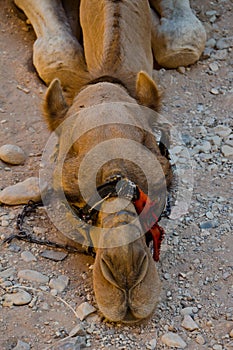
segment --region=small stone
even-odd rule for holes
[[[29,304],[31,302],[32,298],[31,294],[30,294],[25,291],[20,291],[15,293],[9,294],[5,294],[4,297],[4,301],[3,306],[7,306],[14,305],[18,306],[25,305]]]
[[[210,71],[217,72],[219,68],[217,63],[215,62],[213,62],[209,64],[209,68],[212,70]]]
[[[149,347],[151,350],[155,350],[156,349],[157,341],[155,338],[153,339],[148,342]]]
[[[214,216],[212,212],[208,211],[207,213],[206,211],[206,217],[211,220],[214,219]]]
[[[217,41],[216,45],[217,49],[221,49],[219,50],[226,49],[232,47],[233,47],[233,36],[230,37],[222,38]]]
[[[200,152],[202,152],[206,153],[210,151],[211,149],[211,143],[208,141],[204,141],[199,147]]]
[[[227,49],[225,49],[216,51],[215,52],[211,54],[211,57],[216,60],[225,60],[227,58],[228,54],[228,53]]]
[[[202,54],[202,58],[205,59],[206,59],[210,58],[213,50],[211,47],[206,47],[203,52]]]
[[[201,344],[199,345],[204,345],[205,344],[205,340],[201,335],[197,335],[195,339],[196,343]]]
[[[31,177],[22,182],[16,184],[12,186],[10,186],[6,188],[0,192],[0,203],[3,203],[9,205],[27,204],[29,200],[33,200],[33,201],[37,202],[41,200],[41,193],[43,193],[47,191],[48,187],[47,183],[42,183],[39,187],[39,179],[36,177]]]
[[[26,158],[26,157],[22,149],[15,145],[7,144],[0,147],[0,159],[5,162],[14,165],[19,165],[24,163]]]
[[[177,68],[177,71],[182,74],[185,74],[186,70],[185,67],[181,66]]]
[[[0,278],[2,278],[6,279],[12,276],[13,274],[14,276],[15,270],[14,268],[9,268],[0,272]]]
[[[69,335],[70,337],[79,336],[84,336],[86,335],[86,331],[85,331],[83,326],[81,323],[77,325],[70,331]]]
[[[229,135],[225,141],[225,144],[229,146],[233,147],[233,134],[232,134],[230,135]]]
[[[21,254],[21,258],[26,262],[28,262],[37,261],[36,257],[29,251],[23,251]]]
[[[1,226],[4,227],[8,227],[9,225],[9,221],[7,220],[2,220],[1,222]]]
[[[213,350],[222,350],[223,349],[222,345],[218,344],[214,344],[216,345],[213,345]]]
[[[46,228],[40,227],[38,227],[34,226],[33,228],[33,232],[38,235],[44,235],[46,232]]]
[[[212,221],[207,221],[205,222],[201,222],[200,224],[200,228],[204,230],[210,229],[211,228],[216,227],[216,223]]]
[[[230,332],[230,334],[229,334],[232,339],[233,337],[233,328]]]
[[[212,88],[210,91],[210,93],[214,95],[218,95],[219,94],[219,90],[216,88]]]
[[[48,259],[58,262],[58,261],[62,261],[63,260],[67,257],[68,253],[60,251],[46,250],[44,251],[43,251],[40,255],[45,258]]]
[[[191,331],[195,330],[199,328],[195,321],[194,321],[190,315],[184,315],[184,318],[181,324],[181,326],[187,330]]]
[[[20,340],[19,341],[18,339],[17,344],[13,349],[14,350],[29,350],[31,349],[30,345]]]
[[[206,47],[210,48],[214,48],[216,44],[216,40],[214,38],[210,38],[206,43]]]
[[[186,347],[187,345],[183,340],[178,334],[171,332],[167,332],[169,333],[165,333],[161,338],[161,340],[165,345],[170,346],[172,346],[178,348],[182,348],[182,349]]]
[[[49,278],[45,275],[37,271],[33,270],[26,269],[24,270],[20,270],[18,273],[18,278],[20,278],[26,280],[32,281],[44,284],[48,282],[49,280]]]
[[[49,287],[52,289],[56,289],[59,292],[63,292],[68,285],[69,281],[69,278],[67,276],[63,275],[62,275],[57,278],[52,278],[49,283]]]
[[[76,311],[77,315],[82,322],[86,317],[92,313],[93,313],[97,310],[94,307],[87,302],[85,302],[81,304],[77,307]]]
[[[230,127],[223,125],[220,125],[216,126],[213,130],[215,134],[221,137],[226,138],[231,134],[232,130]]]
[[[215,15],[217,15],[217,11],[215,10],[209,10],[205,12],[206,16],[211,17]]]
[[[184,308],[180,311],[181,315],[184,315],[182,316],[187,315],[192,315],[193,313],[193,307],[187,307],[185,308]]]
[[[221,149],[221,151],[224,156],[224,157],[229,158],[233,156],[233,147],[227,145],[223,145]]]

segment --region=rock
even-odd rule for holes
[[[76,311],[77,315],[82,322],[86,317],[92,313],[93,313],[97,310],[94,307],[87,302],[85,302],[81,304],[77,307]]]
[[[61,261],[65,259],[67,257],[68,253],[60,251],[46,250],[44,251],[40,254],[40,255],[45,258],[48,259],[55,261]]]
[[[49,283],[49,287],[52,289],[56,289],[59,292],[63,292],[68,285],[69,281],[69,278],[67,276],[63,275],[62,275],[57,278],[52,278]]]
[[[180,312],[180,314],[184,316],[185,315],[192,315],[193,313],[193,307],[185,307],[187,308],[183,308]]]
[[[225,144],[230,146],[233,147],[233,134],[231,134],[231,136],[230,134],[226,140],[225,139]]]
[[[208,153],[211,149],[211,143],[208,141],[203,141],[199,146],[199,151],[201,152]]]
[[[213,130],[213,132],[217,135],[221,137],[226,138],[230,135],[232,131],[231,128],[224,125],[220,125],[216,126]]]
[[[223,145],[221,149],[221,151],[224,156],[224,157],[229,158],[233,156],[233,147],[232,147],[228,145]]]
[[[210,93],[214,95],[218,95],[219,94],[219,90],[216,88],[211,88]]]
[[[18,340],[17,343],[16,347],[13,348],[13,350],[29,350],[31,349],[30,345],[20,340]]]
[[[216,44],[216,48],[220,50],[225,49],[232,47],[233,47],[233,36],[230,37],[222,38],[218,40]]]
[[[194,321],[190,315],[184,315],[184,318],[181,324],[182,327],[190,331],[191,331],[195,330],[199,328],[195,321]]]
[[[214,344],[216,345],[213,345],[213,350],[222,350],[223,349],[222,345],[218,344]]]
[[[48,282],[49,280],[49,278],[41,273],[37,271],[33,270],[26,269],[24,270],[20,270],[18,273],[18,278],[31,281],[40,283],[44,284]]]
[[[216,51],[213,53],[211,55],[212,58],[218,60],[225,60],[227,58],[228,54],[228,53],[227,49],[223,49],[223,50]]]
[[[233,328],[230,332],[230,334],[229,334],[232,339],[233,337]]]
[[[24,163],[26,158],[26,157],[22,149],[15,145],[7,144],[0,147],[0,159],[7,163],[14,165],[19,165]]]
[[[186,70],[185,67],[181,66],[177,68],[177,71],[182,74],[185,74]]]
[[[206,47],[209,48],[214,48],[216,44],[216,40],[214,38],[210,38],[206,43]]]
[[[219,68],[217,63],[215,62],[213,62],[209,64],[209,68],[212,70],[210,71],[217,72]]]
[[[196,343],[201,344],[199,345],[204,345],[205,344],[205,340],[201,335],[197,335],[195,339]]]
[[[6,279],[10,277],[15,273],[15,269],[13,268],[10,268],[6,269],[0,272],[0,278],[4,278]]]
[[[29,200],[32,200],[36,202],[41,200],[41,194],[47,191],[48,187],[47,183],[42,183],[39,187],[39,179],[36,177],[31,177],[22,182],[16,184],[12,186],[10,186],[6,188],[0,192],[0,203],[10,205],[27,204]]]
[[[205,12],[206,16],[211,17],[217,15],[217,11],[215,10],[209,10]]]
[[[202,230],[206,230],[212,228],[217,227],[217,223],[215,221],[209,220],[210,221],[202,222],[200,223],[200,227]]]
[[[21,254],[21,258],[26,262],[28,262],[37,261],[36,257],[29,251],[23,251]]]
[[[78,336],[84,336],[86,335],[86,331],[84,329],[83,325],[80,323],[77,325],[70,331],[69,336],[72,337],[80,335]]]
[[[167,332],[169,333],[165,333],[162,337],[161,340],[164,344],[168,346],[172,346],[178,348],[182,348],[182,349],[186,347],[187,345],[183,340],[178,334],[171,332]]]
[[[157,341],[155,338],[153,339],[148,342],[149,348],[149,349],[154,350],[156,350]]]
[[[32,298],[31,294],[25,291],[21,291],[14,293],[10,294],[6,294],[4,295],[4,299],[3,306],[9,306],[14,305],[18,306],[25,305],[29,304],[31,302]]]

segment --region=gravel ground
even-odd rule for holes
[[[208,36],[206,49],[200,61],[189,68],[180,67],[177,71],[161,69],[154,73],[165,92],[162,112],[178,130],[192,160],[194,186],[189,211],[180,219],[168,226],[158,267],[162,282],[161,300],[152,318],[140,325],[128,326],[106,322],[98,311],[92,288],[92,266],[94,261],[92,257],[78,254],[57,254],[53,251],[47,252],[45,247],[18,241],[0,247],[0,348],[4,350],[43,349],[64,350],[83,349],[88,348],[93,350],[108,349],[160,349],[185,348],[191,350],[233,350],[233,282],[232,177],[233,142],[232,120],[233,92],[232,87],[233,73],[232,0],[206,2],[198,0],[192,4],[205,26]],[[31,27],[26,24],[24,16],[14,7],[11,0],[2,0],[0,16],[2,84],[0,88],[0,145],[15,144],[23,149],[27,160],[21,165],[11,165],[0,160],[1,189],[38,174],[41,155],[48,136],[47,128],[42,121],[40,108],[45,88],[31,65],[32,45],[35,37]],[[26,219],[25,226],[37,235],[64,243],[64,239],[50,222],[43,208],[39,208],[36,213]],[[16,231],[16,218],[23,206],[2,206],[0,208],[0,236],[2,240]],[[177,147],[173,151],[173,161],[177,164],[186,161],[181,148]],[[189,187],[187,178],[184,183]]]

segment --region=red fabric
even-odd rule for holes
[[[149,234],[151,234],[153,242],[154,251],[153,256],[154,260],[157,261],[159,260],[160,250],[161,244],[165,233],[163,228],[162,227],[158,225],[158,219],[154,212],[155,212],[155,207],[159,204],[155,201],[151,201],[149,197],[141,190],[138,187],[139,194],[138,199],[134,200],[133,202],[138,215],[140,215],[140,220],[144,230]]]

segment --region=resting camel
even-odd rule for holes
[[[136,322],[149,317],[153,312],[159,299],[160,283],[156,265],[149,249],[146,230],[157,233],[154,257],[157,261],[162,232],[157,222],[166,202],[166,192],[172,181],[172,172],[166,148],[167,133],[162,130],[161,134],[164,140],[158,144],[152,132],[152,125],[156,130],[157,114],[160,102],[160,92],[152,78],[153,64],[153,55],[158,64],[170,68],[194,63],[199,58],[205,44],[205,33],[201,24],[191,11],[188,0],[150,0],[84,0],[80,1],[64,0],[15,0],[15,4],[24,11],[35,31],[37,37],[33,49],[33,62],[40,77],[49,86],[45,97],[44,108],[45,119],[50,130],[58,136],[58,146],[54,169],[54,190],[58,193],[62,192],[71,206],[84,212],[86,201],[97,188],[104,192],[100,200],[94,203],[99,209],[95,211],[95,227],[100,228],[100,234],[95,235],[95,229],[90,229],[88,234],[96,253],[93,275],[94,290],[98,307],[105,317],[111,321]],[[138,219],[143,211],[148,209],[142,220]],[[86,231],[80,226],[76,229],[85,235]],[[146,199],[146,203],[139,202],[141,194]],[[152,220],[148,215],[153,207]]]

